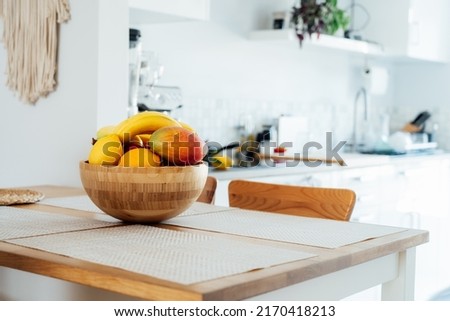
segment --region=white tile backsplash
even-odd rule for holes
[[[314,103],[308,104],[289,101],[263,101],[247,99],[205,98],[184,97],[184,108],[176,111],[173,115],[192,125],[204,139],[225,144],[240,139],[240,132],[238,126],[250,121],[253,125],[252,133],[255,134],[263,129],[263,125],[272,124],[281,114],[306,117],[308,121],[309,139],[321,143],[325,143],[326,132],[333,132],[335,140],[344,140],[349,138],[351,134],[352,123],[348,117],[353,113],[348,105],[335,105],[327,103]]]

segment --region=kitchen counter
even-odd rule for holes
[[[450,153],[439,150],[430,152],[390,156],[384,155],[374,155],[354,153],[344,153],[340,155],[346,164],[343,166],[336,163],[327,161],[322,155],[313,155],[315,160],[323,159],[323,163],[318,166],[311,166],[301,161],[288,161],[284,163],[268,165],[260,165],[252,167],[233,167],[226,170],[218,170],[210,167],[209,175],[216,177],[218,180],[245,179],[265,177],[304,174],[310,174],[359,168],[404,163],[408,162],[442,158],[450,158]]]

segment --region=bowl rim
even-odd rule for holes
[[[167,172],[178,171],[182,168],[186,168],[186,170],[191,169],[191,170],[205,168],[203,167],[208,167],[207,163],[203,161],[197,164],[191,165],[182,166],[178,165],[164,166],[142,167],[126,167],[115,165],[95,165],[89,164],[87,160],[83,160],[79,162],[79,170],[89,169],[93,169],[103,171],[131,172],[135,173],[136,172],[162,172],[166,171]]]

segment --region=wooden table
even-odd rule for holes
[[[253,271],[189,285],[178,284],[124,270],[20,246],[0,241],[0,266],[50,277],[145,300],[327,300],[337,300],[382,283],[382,300],[414,300],[415,247],[428,241],[428,232],[411,229],[334,249],[331,249],[265,240],[251,239],[253,243],[267,244],[286,249],[294,249],[315,254],[315,257]],[[84,191],[76,188],[47,186],[30,187],[45,193],[47,197],[83,195]],[[93,218],[97,214],[71,209],[59,208],[41,204],[33,204],[26,207],[47,212]],[[213,235],[218,233],[160,224],[159,227]],[[220,234],[231,239],[244,239],[246,237]]]

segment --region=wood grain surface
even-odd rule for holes
[[[347,221],[350,219],[355,204],[356,198],[355,193],[349,189],[326,188],[273,184],[241,180],[232,180],[228,186],[230,206],[239,208],[287,214]]]

